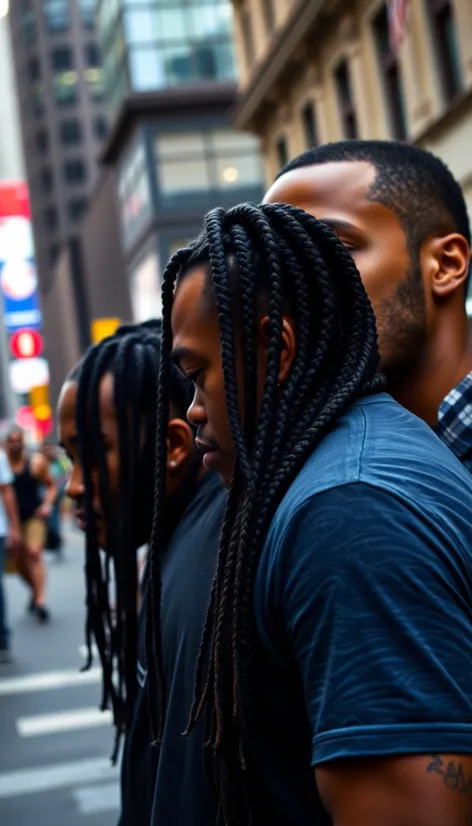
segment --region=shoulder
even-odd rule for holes
[[[44,474],[48,469],[48,465],[47,461],[44,456],[39,453],[33,453],[28,461],[29,461],[29,465],[32,475],[36,476]]]
[[[449,524],[425,516],[421,511],[387,490],[360,481],[347,485],[330,489],[303,500],[283,524],[279,515],[271,526],[261,558],[256,581],[256,603],[261,613],[283,613],[287,604],[297,607],[304,599],[321,606],[336,583],[346,583],[359,594],[367,590],[388,594],[388,598],[401,603],[406,592],[414,603],[417,591],[437,592],[447,583],[450,593],[461,599],[472,599],[472,527],[464,521],[452,534]]]

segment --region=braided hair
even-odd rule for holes
[[[160,584],[157,529],[164,513],[166,425],[172,337],[171,312],[176,284],[198,265],[207,264],[205,290],[215,302],[218,313],[227,408],[236,455],[223,526],[216,570],[196,668],[194,694],[187,732],[191,731],[202,712],[206,715],[205,762],[218,799],[218,826],[250,823],[247,795],[250,769],[246,751],[251,729],[251,688],[254,641],[253,593],[256,571],[270,523],[283,496],[314,449],[356,400],[383,387],[383,380],[378,374],[377,336],[373,311],[352,257],[330,228],[298,208],[277,204],[257,206],[243,204],[227,211],[219,207],[207,214],[202,235],[170,260],[163,278],[163,320],[157,434],[155,519],[150,561],[152,608],[148,630],[148,684],[150,691],[159,693],[162,672],[158,613]],[[283,315],[289,315],[295,327],[296,352],[288,379],[279,386]],[[262,316],[267,316],[267,357],[262,398],[257,406],[256,393],[258,371],[256,341],[257,324]],[[236,373],[236,326],[242,349],[244,377],[239,384]],[[151,702],[151,721],[154,734],[161,733],[159,706]],[[243,386],[244,398],[238,398],[238,388]],[[245,410],[242,422],[238,410]]]
[[[154,486],[156,411],[157,401],[155,385],[160,355],[160,320],[123,325],[112,335],[91,348],[69,377],[69,381],[77,381],[76,422],[80,457],[83,473],[86,532],[85,574],[86,578],[86,636],[88,656],[84,670],[90,668],[93,660],[91,639],[95,639],[103,671],[101,709],[112,707],[116,734],[112,762],[116,761],[121,735],[129,724],[137,687],[136,673],[137,655],[137,598],[138,582],[137,549],[148,541],[151,533]],[[120,468],[118,505],[112,499],[100,418],[100,381],[106,374],[113,377],[114,406],[117,418]],[[179,494],[169,503],[161,529],[167,540],[176,524],[184,506],[186,497],[193,489],[200,462],[198,455],[191,462]],[[191,399],[190,385],[174,369],[171,376],[170,397],[177,415],[184,418]],[[99,549],[94,518],[92,467],[98,468],[100,497],[106,523],[107,549]],[[110,605],[111,579],[113,583],[116,610],[112,611]]]

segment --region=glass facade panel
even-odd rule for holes
[[[95,0],[79,0],[79,10],[82,22],[84,27],[92,29],[95,25],[95,8],[96,4]]]
[[[44,11],[46,26],[51,31],[63,31],[68,29],[69,25],[69,13],[67,0],[45,0],[44,5]]]
[[[125,157],[118,173],[118,195],[125,246],[129,247],[149,220],[152,210],[151,193],[149,184],[145,150],[142,141],[137,141]]]
[[[106,74],[106,98],[115,108],[121,102],[116,91],[117,67],[121,62],[121,55],[128,66],[130,86],[135,92],[205,81],[235,79],[235,59],[233,43],[233,20],[230,0],[193,2],[188,0],[102,0],[98,5],[97,17]],[[127,76],[123,95],[129,90]],[[120,42],[125,41],[124,49]]]
[[[260,182],[261,178],[261,169],[260,160],[258,155],[239,155],[235,154],[234,156],[222,157],[216,157],[215,160],[217,183],[218,188],[223,189],[228,189],[240,187],[244,185],[254,185]]]
[[[151,90],[165,86],[165,72],[161,56],[154,47],[146,48],[132,49],[130,52],[130,71],[132,86],[136,91],[146,91]]]
[[[156,249],[150,249],[133,270],[130,276],[130,291],[134,322],[140,323],[152,318],[158,318],[162,317],[159,258]]]
[[[252,135],[228,129],[222,130],[183,133],[158,134],[155,139],[155,149],[160,189],[163,195],[215,189],[228,189],[259,184],[262,178],[258,141]]]

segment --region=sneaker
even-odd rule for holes
[[[36,605],[34,610],[37,618],[40,623],[45,623],[49,622],[50,618],[50,613],[46,606],[42,605]]]
[[[8,645],[3,644],[1,645],[0,646],[0,664],[7,664],[11,662],[12,662],[12,656],[9,648]]]

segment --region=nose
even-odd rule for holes
[[[199,397],[199,392],[197,387],[192,401],[192,402],[187,412],[187,418],[190,424],[196,427],[200,427],[207,423],[207,419],[205,409]]]
[[[80,465],[74,463],[67,483],[65,491],[68,497],[76,501],[83,497],[84,493],[83,475]]]

